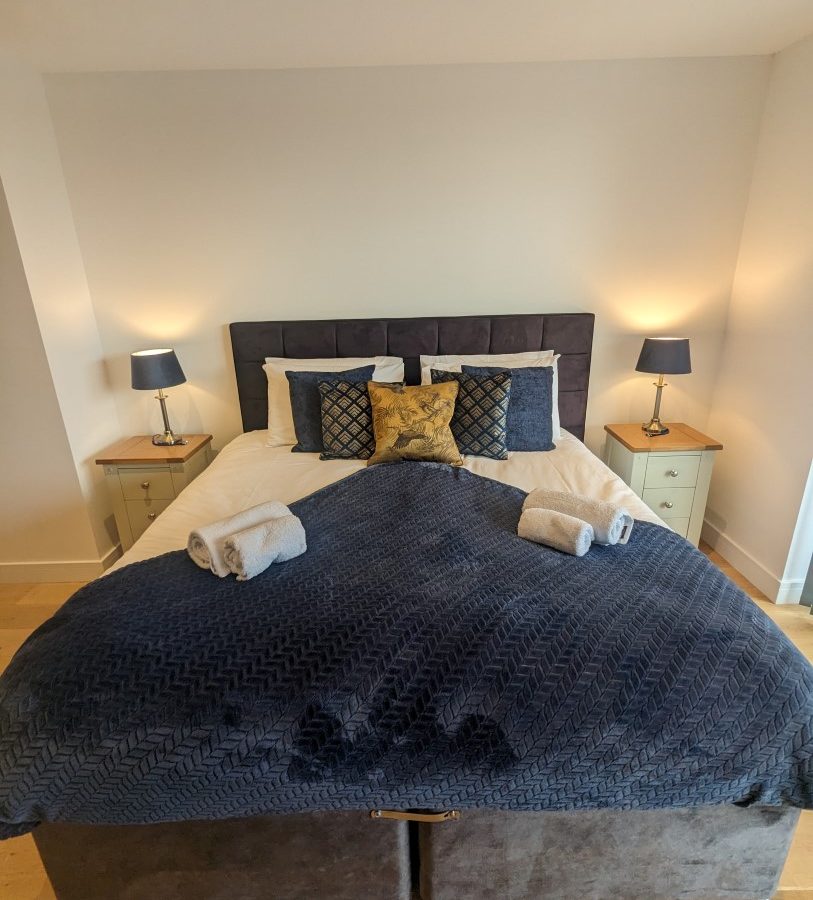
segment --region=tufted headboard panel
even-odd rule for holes
[[[420,384],[419,355],[507,353],[553,348],[559,354],[559,407],[562,426],[583,440],[591,359],[594,315],[590,313],[565,313],[446,317],[254,322],[231,323],[230,331],[243,427],[245,431],[267,428],[267,382],[262,366],[266,357],[319,358],[386,355],[404,357],[407,384]]]

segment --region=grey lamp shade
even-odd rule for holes
[[[131,354],[131,366],[132,388],[140,390],[150,390],[169,387],[184,383],[186,379],[174,350],[169,349],[137,351]]]
[[[645,338],[636,367],[636,371],[655,374],[686,374],[691,373],[689,338]]]

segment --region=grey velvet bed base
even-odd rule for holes
[[[722,900],[726,898],[768,898],[774,893],[798,818],[798,809],[721,806],[678,810],[637,811],[521,812],[473,811],[447,827],[420,826],[420,897],[424,900],[532,900],[608,900],[615,897],[624,900]]]
[[[263,817],[226,821],[124,826],[57,824],[39,826],[33,834],[58,900],[309,900],[317,898],[344,900],[603,900],[758,900],[770,897],[775,890],[799,814],[795,809],[726,806],[649,812],[635,811],[532,812],[464,811],[459,820],[429,825],[370,820],[365,813],[337,812]]]

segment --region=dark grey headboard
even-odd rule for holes
[[[267,428],[267,381],[262,366],[266,357],[317,358],[388,355],[404,357],[405,377],[408,384],[420,384],[419,355],[505,353],[545,349],[553,349],[562,355],[559,361],[559,407],[562,426],[583,440],[591,358],[594,314],[577,313],[380,319],[255,322],[231,323],[230,331],[244,431]]]

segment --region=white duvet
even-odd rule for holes
[[[267,447],[265,430],[242,434],[224,447],[209,467],[179,495],[113,568],[153,557],[172,550],[185,548],[190,530],[265,501],[276,500],[289,504],[364,468],[366,463],[360,460],[319,461],[318,454],[292,453],[289,446]],[[539,487],[568,491],[624,505],[634,518],[662,524],[661,520],[608,468],[577,439],[563,430],[555,450],[546,452],[514,452],[505,462],[464,455],[464,466],[471,472],[516,486],[526,491]],[[427,516],[433,515],[433,510],[427,508]]]

